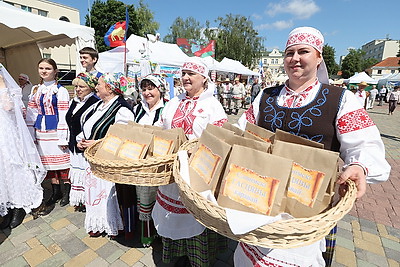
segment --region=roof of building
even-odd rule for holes
[[[400,57],[389,57],[384,60],[374,65],[372,68],[392,67],[398,67],[400,66],[399,61],[400,61]]]

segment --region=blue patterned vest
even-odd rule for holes
[[[335,126],[337,114],[344,91],[344,89],[338,87],[322,84],[315,98],[308,104],[302,107],[296,108],[288,108],[277,105],[277,98],[284,85],[265,89],[264,88],[260,103],[260,108],[258,124],[259,126],[274,132],[278,129],[324,144],[325,149],[338,152],[340,148],[340,144],[336,136],[336,128]]]

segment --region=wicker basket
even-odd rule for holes
[[[122,160],[106,160],[96,157],[95,154],[103,140],[99,140],[85,150],[84,154],[90,165],[92,173],[102,179],[121,184],[128,184],[146,186],[156,186],[169,184],[174,182],[172,174],[172,165],[174,161],[175,154],[173,154],[161,157],[154,157],[132,161]]]
[[[208,228],[231,239],[262,247],[285,249],[303,246],[310,244],[325,237],[343,216],[350,211],[354,203],[357,191],[355,185],[352,181],[348,182],[348,190],[344,197],[335,206],[323,213],[307,218],[297,218],[275,222],[258,228],[245,234],[239,235],[233,234],[228,225],[225,210],[221,207],[206,199],[197,192],[192,189],[182,178],[179,171],[180,167],[179,161],[176,157],[173,168],[174,179],[180,190],[181,200],[185,206],[193,215],[198,221]],[[191,150],[196,144],[198,140],[194,140],[184,143],[179,150]]]

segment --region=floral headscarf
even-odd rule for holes
[[[110,86],[111,90],[117,94],[122,95],[131,95],[135,89],[134,86],[134,79],[127,77],[126,77],[121,73],[104,73],[101,77],[103,78],[106,84]]]
[[[90,89],[94,90],[98,82],[98,78],[91,74],[86,72],[82,72],[84,73],[79,73],[76,78],[83,80],[90,88]]]
[[[142,79],[140,82],[140,89],[142,85],[141,84],[144,80],[148,80],[153,83],[156,88],[162,93],[164,93],[166,90],[167,85],[166,84],[165,78],[157,74],[150,74],[146,76],[142,78]]]

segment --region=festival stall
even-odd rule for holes
[[[94,29],[84,26],[41,16],[16,8],[4,2],[0,2],[0,8],[1,12],[0,19],[0,32],[2,36],[0,43],[1,52],[0,56],[0,60],[14,78],[22,71],[32,77],[37,77],[37,72],[35,65],[42,57],[41,53],[41,49],[63,46],[70,46],[75,44],[77,51],[86,46],[94,47]],[[81,69],[79,62],[79,53],[77,54],[76,68],[78,73]],[[33,84],[39,81],[33,79]],[[25,66],[33,66],[28,68]]]

